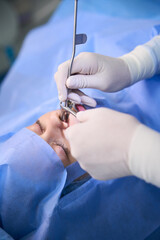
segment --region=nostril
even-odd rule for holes
[[[67,123],[68,122],[69,114],[67,111],[63,111],[60,117],[60,120]]]

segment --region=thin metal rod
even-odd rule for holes
[[[72,71],[73,61],[75,56],[76,46],[76,37],[77,23],[77,14],[78,4],[78,0],[75,0],[74,15],[74,22],[73,37],[73,47],[71,61],[69,73],[69,76],[71,76]]]

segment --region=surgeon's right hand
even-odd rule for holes
[[[68,77],[69,70],[70,64],[70,60],[67,61],[60,65],[55,75],[55,79],[57,84],[58,92],[60,101],[65,101],[67,97],[67,88],[71,89],[88,88],[93,88],[108,92],[114,92],[122,89],[130,85],[131,85],[131,78],[128,66],[123,59],[110,57],[94,53],[84,52],[78,55],[75,59],[73,63],[72,72],[72,76]],[[79,98],[79,93],[75,92],[70,92],[70,95],[72,95],[72,100],[76,100],[76,96],[78,100],[78,98],[83,100],[84,97],[82,91]],[[88,104],[82,101],[78,103],[83,103]]]

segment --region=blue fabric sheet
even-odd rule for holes
[[[59,64],[70,58],[72,50],[73,12],[73,1],[64,0],[48,23],[30,32],[25,40],[18,58],[7,76],[1,88],[0,97],[0,226],[15,239],[68,239],[72,240],[105,239],[141,240],[148,236],[160,226],[160,189],[134,177],[129,177],[107,181],[98,181],[91,178],[84,182],[71,183],[73,179],[83,173],[79,166],[75,163],[66,169],[49,145],[33,133],[26,129],[21,129],[36,121],[38,117],[47,112],[59,108],[56,85],[53,78]],[[103,0],[99,1],[91,0],[80,0],[79,4],[78,21],[78,32],[87,33],[88,41],[85,45],[77,47],[77,52],[88,51],[113,56],[119,56],[130,51],[139,44],[143,44],[154,36],[160,33],[160,5],[158,1],[133,1]],[[116,93],[104,93],[97,90],[84,90],[88,94],[96,98],[98,106],[103,106],[129,113],[137,117],[141,122],[160,132],[160,112],[159,108],[160,94],[160,75],[150,79],[142,81],[129,88]]]

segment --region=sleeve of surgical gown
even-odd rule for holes
[[[19,239],[28,236],[32,237],[28,239],[46,239],[47,235],[47,230],[50,224],[50,219],[55,206],[57,203],[66,180],[66,172],[61,161],[50,146],[37,135],[27,129],[23,129],[0,146],[0,221],[0,227],[14,238]]]
[[[130,148],[129,157],[129,166],[133,174],[140,178],[144,179],[144,180],[157,186],[160,187],[160,133],[157,132],[149,128],[142,124],[140,124],[137,128],[133,137]]]
[[[140,80],[153,77],[155,74],[159,74],[160,72],[160,35],[159,35],[155,37],[148,42],[143,45],[141,45],[137,46],[134,50],[129,53],[122,56],[121,58],[125,61],[128,66],[131,75],[132,83],[132,84]]]

